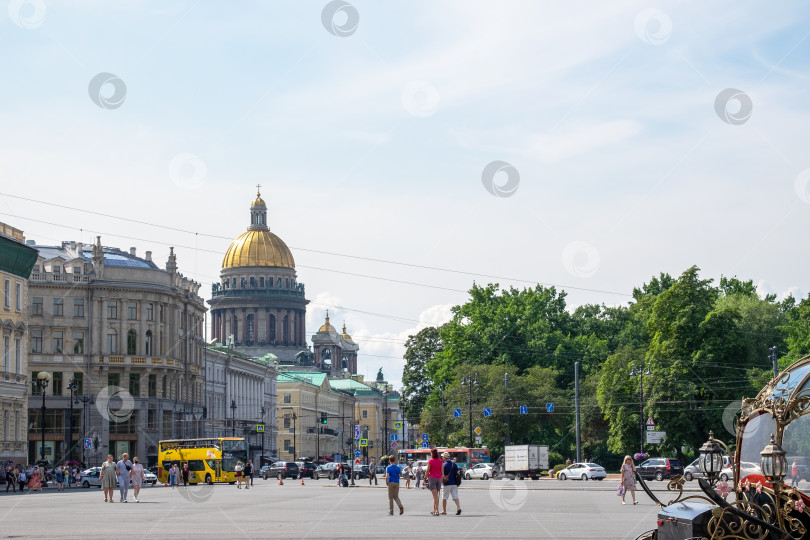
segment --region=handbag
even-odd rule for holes
[[[624,485],[620,483],[618,486],[617,491],[617,495],[620,496],[624,496],[625,492],[625,490]]]

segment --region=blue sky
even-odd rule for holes
[[[16,225],[41,244],[103,236],[104,244],[150,250],[163,262],[174,244],[182,273],[202,281],[207,294],[230,240],[244,231],[257,182],[270,206],[269,226],[291,246],[310,300],[308,329],[316,330],[326,309],[361,342],[360,369],[372,376],[381,365],[391,381],[400,381],[402,342],[421,325],[445,321],[451,305],[462,303],[473,280],[519,286],[539,282],[567,289],[570,303],[625,303],[632,289],[662,271],[677,275],[694,263],[711,279],[730,274],[756,281],[765,293],[808,295],[806,232],[810,222],[810,157],[807,151],[810,10],[806,3],[716,2],[353,2],[333,19],[340,28],[353,8],[359,19],[355,31],[342,38],[327,31],[321,19],[328,2],[66,2],[14,0],[0,16],[0,162],[2,193],[71,206],[201,233],[195,235],[88,214],[0,195],[0,220]],[[482,185],[482,170],[492,161],[508,162],[520,176],[517,190],[509,197],[495,197]],[[118,108],[99,107],[89,96],[89,83],[98,73],[113,73],[127,87]],[[722,120],[714,101],[727,88],[739,89],[752,108],[737,125]],[[442,272],[319,253],[315,250],[468,272]],[[740,103],[733,99],[720,111],[737,116]],[[100,96],[110,98],[114,87],[104,85]]]

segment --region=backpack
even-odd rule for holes
[[[348,487],[349,485],[349,483],[345,476],[341,478],[341,483],[342,487]]]
[[[463,476],[461,472],[455,464],[453,466],[455,470],[455,480],[456,486],[460,486],[462,484]]]

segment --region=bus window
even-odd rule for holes
[[[488,453],[484,451],[480,450],[471,450],[472,456],[472,463],[486,463],[490,462],[490,457]]]
[[[203,460],[188,460],[188,467],[190,471],[198,472],[205,471],[205,466]]]

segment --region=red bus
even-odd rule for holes
[[[490,450],[486,448],[449,447],[437,447],[439,454],[447,451],[461,469],[465,470],[478,463],[490,463]],[[398,457],[400,463],[406,462],[410,463],[420,460],[426,460],[430,459],[430,448],[418,448],[416,449],[402,449],[398,451]]]

